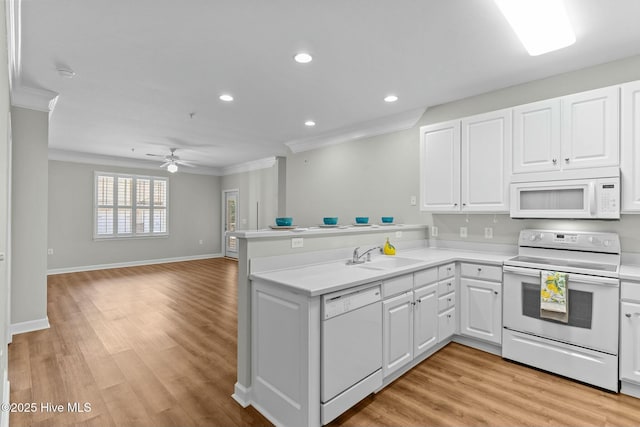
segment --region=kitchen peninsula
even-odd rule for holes
[[[505,245],[478,244],[476,252],[455,247],[429,247],[426,237],[426,225],[397,225],[381,227],[294,231],[249,231],[232,233],[238,238],[240,260],[238,280],[238,379],[233,397],[244,406],[252,405],[277,425],[319,425],[327,423],[371,392],[378,391],[454,339],[484,350],[499,354],[501,331],[501,267],[503,260],[512,255],[515,248]],[[383,360],[377,363],[379,368],[361,382],[337,385],[338,394],[329,391],[336,377],[347,377],[333,372],[338,365],[320,366],[332,357],[330,343],[343,341],[345,332],[335,338],[328,336],[332,317],[369,303],[378,304],[372,311],[378,314],[379,329],[373,328],[381,341],[378,353]],[[388,236],[398,249],[397,257],[386,257],[375,252],[371,261],[360,265],[345,265],[353,256],[354,248],[360,246],[363,250],[382,245]],[[455,292],[459,273],[467,275],[486,290],[471,296],[482,298],[469,306],[461,305],[459,292]],[[292,248],[292,239],[303,239],[301,248]],[[486,307],[486,312],[477,313],[476,303]],[[401,339],[390,340],[391,328],[395,337],[400,330]],[[349,331],[350,324],[340,324],[341,331]]]

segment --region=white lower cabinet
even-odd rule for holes
[[[461,271],[463,275],[460,282],[460,303],[461,307],[460,318],[460,334],[497,344],[501,344],[502,330],[502,303],[501,292],[502,288],[500,267],[474,264],[461,264]],[[482,279],[491,279],[499,281],[480,280]],[[475,278],[464,277],[464,275],[473,276]]]
[[[437,284],[434,284],[423,287],[414,291],[414,343],[413,348],[415,357],[419,356],[437,344],[438,330],[438,311]]]
[[[413,291],[409,291],[402,294],[383,301],[383,376],[387,376],[394,372],[413,359]]]
[[[620,379],[634,382],[640,384],[640,301],[635,303],[629,302],[621,302],[621,323],[620,366]]]
[[[620,325],[620,352],[619,356],[620,364],[620,372],[621,388],[622,392],[627,391],[626,382],[632,383],[632,388],[633,393],[628,393],[639,397],[640,390],[640,283],[636,282],[622,281],[621,288]]]

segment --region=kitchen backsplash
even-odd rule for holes
[[[457,214],[433,214],[433,226],[438,227],[438,236],[434,237],[430,234],[430,239],[454,240],[476,242],[517,245],[519,231],[525,228],[534,228],[556,230],[563,230],[614,232],[619,233],[623,252],[629,252],[640,253],[640,215],[622,215],[620,220],[519,220],[511,219],[508,215],[478,214],[473,215]],[[467,227],[467,238],[460,237],[460,227]],[[485,228],[491,228],[492,239],[485,238]]]

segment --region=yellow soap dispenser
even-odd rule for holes
[[[383,253],[386,255],[394,255],[396,254],[396,250],[394,246],[389,242],[389,238],[387,238],[383,248]]]

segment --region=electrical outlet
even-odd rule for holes
[[[291,241],[291,247],[294,248],[301,248],[304,246],[304,242],[303,238],[292,238]]]
[[[431,229],[431,236],[433,237],[437,237],[439,231],[437,226],[432,226]]]
[[[492,239],[493,237],[493,228],[491,227],[485,227],[484,230],[484,237],[487,239]]]
[[[53,248],[49,248],[47,251],[48,256],[49,255],[53,255],[54,254],[54,250]]]
[[[464,227],[460,227],[460,237],[463,238],[467,238],[468,233],[467,235],[468,230],[466,226]]]
[[[402,231],[396,231],[395,233],[395,237],[397,238],[401,238],[402,236]]]
[[[415,206],[417,203],[417,197],[415,196],[411,196],[410,199],[410,204],[411,206]]]

